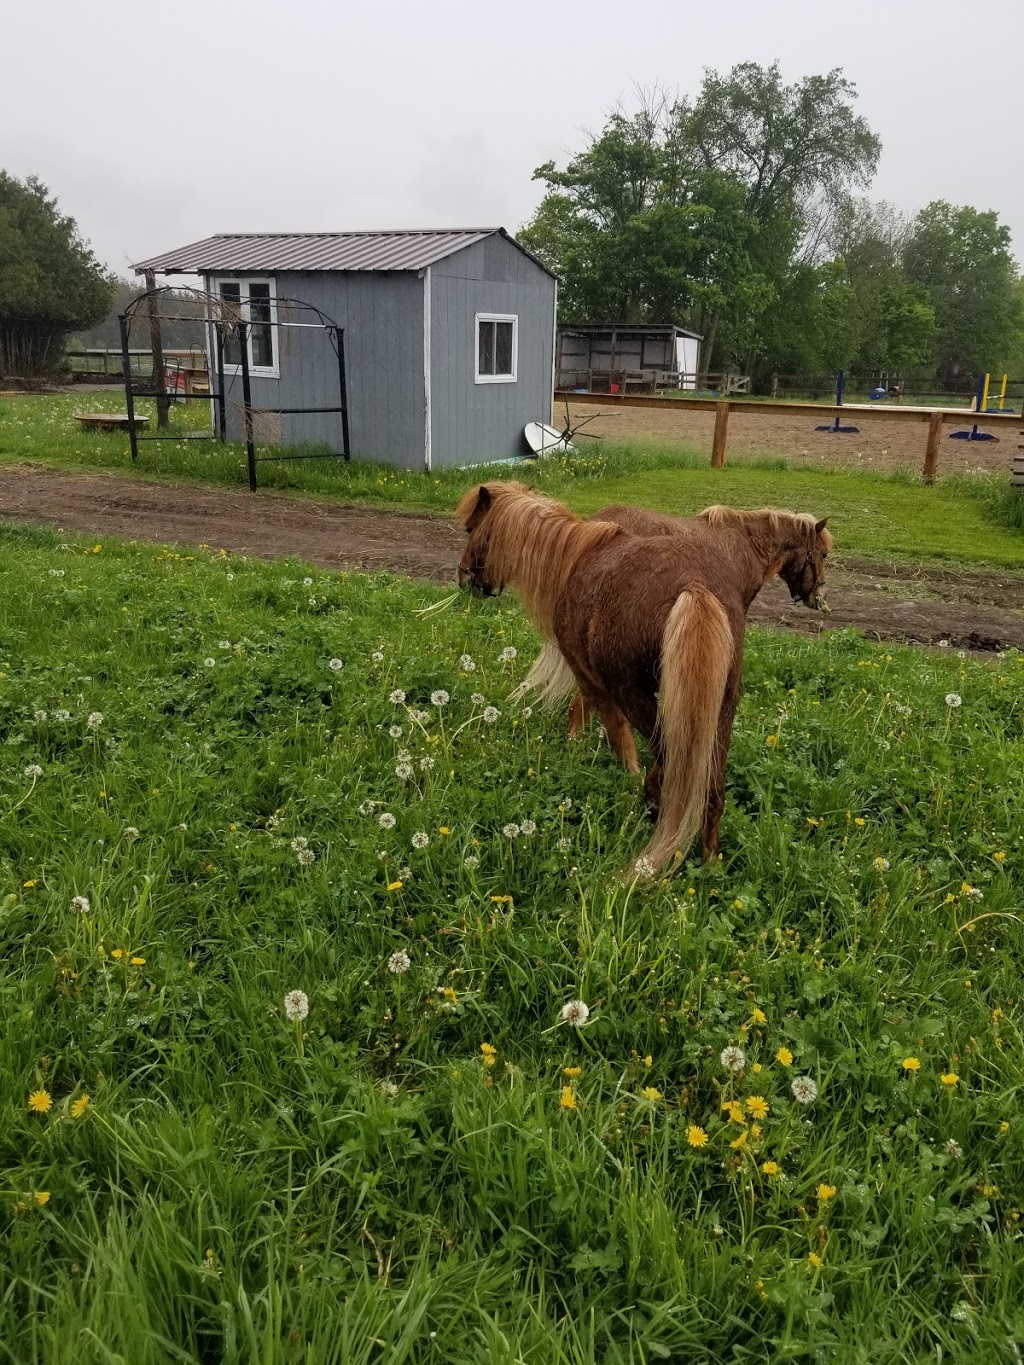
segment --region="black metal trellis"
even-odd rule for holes
[[[227,339],[233,333],[238,339],[244,430],[250,491],[257,490],[257,468],[258,463],[313,459],[351,459],[344,330],[316,306],[299,299],[276,297],[269,322],[257,324],[277,328],[322,328],[337,358],[339,402],[331,406],[277,407],[253,406],[247,342],[253,322],[242,315],[241,306],[215,295],[189,289],[206,303],[206,312],[198,316],[175,315],[175,321],[200,322],[213,329],[217,384],[207,363],[210,382],[209,400],[214,404],[216,416],[213,430],[208,434],[194,433],[188,439],[227,441],[227,427],[224,352]],[[260,416],[328,414],[340,414],[341,451],[309,454],[256,455],[254,413]],[[140,434],[135,412],[135,398],[159,396],[156,389],[140,389],[133,386],[130,363],[130,336],[132,324],[139,307],[153,295],[183,292],[166,286],[139,294],[118,318],[132,463],[137,463],[139,442],[182,438],[182,434]],[[280,309],[305,309],[316,316],[315,322],[280,321]]]

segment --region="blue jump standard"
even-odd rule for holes
[[[816,426],[815,430],[837,434],[859,433],[859,426],[841,425],[840,417],[838,412],[833,423]],[[836,407],[842,407],[843,401],[844,379],[844,370],[838,371],[837,386]]]
[[[993,434],[979,431],[976,421],[969,430],[957,431],[949,434],[949,439],[980,441],[996,441],[1000,439]],[[983,415],[982,410],[984,399],[985,375],[981,374],[979,381],[976,403],[976,410],[979,415]]]

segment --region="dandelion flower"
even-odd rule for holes
[[[329,662],[328,666],[331,671],[338,672],[344,668],[344,661],[339,658],[332,658]]]
[[[742,1100],[727,1099],[721,1104],[722,1111],[728,1113],[729,1119],[732,1123],[742,1124],[745,1122],[744,1111],[744,1104]]]
[[[940,1080],[943,1086],[950,1088],[955,1087],[959,1081],[959,1074],[950,1072],[952,1073],[944,1073],[940,1076]]]
[[[778,1163],[773,1160],[768,1160],[763,1163],[761,1168],[763,1173],[769,1177],[778,1177],[781,1173],[781,1169]]]
[[[755,1007],[752,1013],[751,1020],[756,1025],[763,1025],[767,1023],[767,1015],[759,1008]]]
[[[736,1045],[729,1045],[720,1054],[721,1064],[729,1071],[735,1074],[741,1072],[746,1064],[746,1057],[744,1051]]]
[[[52,1107],[53,1102],[51,1096],[48,1091],[41,1089],[31,1093],[28,1099],[28,1107],[31,1112],[38,1113],[47,1113]]]
[[[421,771],[428,772],[434,768],[435,764],[435,759],[431,756],[426,756],[420,759],[419,766]]]
[[[70,1108],[70,1113],[72,1118],[77,1119],[81,1117],[86,1111],[90,1104],[90,1096],[87,1094],[83,1094],[73,1102]]]
[[[53,713],[54,719],[60,722],[67,722],[70,718],[70,712],[64,709],[58,709]]]
[[[307,1018],[309,1011],[309,1001],[306,993],[300,990],[294,990],[286,994],[284,1001],[284,1009],[286,1017],[290,1022],[303,1021]]]
[[[383,662],[385,657],[383,652],[378,650],[373,652],[370,657],[372,662],[376,664],[379,664]]]
[[[484,1042],[479,1045],[484,1065],[489,1068],[495,1065],[496,1054],[497,1050],[491,1044]]]
[[[705,1129],[698,1125],[692,1124],[688,1126],[686,1135],[688,1144],[695,1149],[699,1149],[707,1145],[709,1140],[708,1135]]]
[[[293,851],[297,852],[308,848],[308,839],[303,836],[296,836],[291,841],[290,846]]]
[[[398,949],[389,956],[387,963],[388,971],[395,975],[399,975],[403,974],[409,970],[411,966],[411,958],[408,952],[403,949]]]
[[[510,822],[504,825],[502,829],[502,834],[508,839],[513,840],[519,836],[521,829],[518,824]]]
[[[413,769],[411,764],[407,762],[399,762],[395,768],[395,774],[401,781],[409,780],[413,775]]]
[[[881,872],[889,870],[890,866],[889,860],[881,856],[879,856],[874,859],[874,867]]]
[[[568,1066],[563,1068],[563,1075],[572,1079],[578,1078],[581,1074],[582,1068],[578,1066]]]
[[[378,1090],[386,1099],[393,1099],[397,1097],[399,1093],[399,1088],[394,1081],[387,1079],[382,1079],[378,1084]]]
[[[429,836],[423,831],[416,831],[411,838],[411,844],[413,848],[421,850],[427,847],[429,843]]]
[[[571,848],[571,841],[569,838],[562,836],[556,842],[556,849],[563,854],[569,852]]]
[[[378,824],[381,829],[388,830],[395,828],[397,821],[395,816],[389,812],[382,812],[378,817]]]
[[[1006,853],[1003,851],[998,851],[993,854],[994,860],[998,863],[1003,863],[1006,858]]]
[[[468,870],[475,870],[479,865],[479,859],[476,855],[470,854],[464,858],[464,867]]]
[[[654,1102],[662,1098],[662,1092],[655,1087],[651,1086],[643,1087],[642,1094],[644,1099],[650,1102]]]
[[[51,1197],[50,1192],[46,1191],[37,1191],[34,1195],[34,1200],[37,1205],[44,1206],[49,1202]]]
[[[560,1106],[565,1109],[572,1110],[577,1109],[577,1101],[572,1087],[568,1085],[561,1087],[560,1102]]]
[[[901,1064],[904,1071],[911,1073],[916,1073],[920,1071],[921,1065],[920,1061],[917,1057],[909,1056],[903,1059]]]
[[[948,707],[952,709],[959,708],[962,704],[962,698],[958,693],[951,692],[946,694],[945,701]]]
[[[90,909],[90,902],[86,896],[77,895],[71,899],[71,909],[80,913],[88,913]]]
[[[388,881],[386,890],[390,893],[402,889],[402,879],[400,878],[389,882]]]
[[[523,835],[528,836],[533,835],[536,831],[537,827],[535,822],[532,820],[523,820],[520,826],[520,830]]]
[[[796,1076],[791,1083],[791,1090],[794,1097],[799,1103],[807,1105],[811,1103],[817,1098],[818,1090],[816,1082],[810,1076]]]
[[[657,870],[655,864],[648,856],[641,854],[636,858],[633,869],[636,877],[641,880],[648,880],[654,877]]]
[[[776,1054],[776,1060],[782,1067],[789,1067],[793,1061],[793,1054],[786,1046],[780,1046]]]
[[[129,825],[123,831],[125,839],[131,842],[137,841],[140,837],[140,832],[137,827]]]
[[[398,724],[392,724],[389,728],[388,732],[390,737],[394,739],[398,739],[402,738],[403,732],[403,727]]]
[[[471,656],[467,654],[463,654],[459,660],[459,666],[462,671],[467,673],[474,671],[476,667],[475,662]]]
[[[394,689],[389,695],[389,701],[395,705],[399,705],[405,702],[406,694],[402,689]]]
[[[303,587],[308,587],[312,586],[313,580],[311,577],[308,576],[303,578],[302,583]]]
[[[26,778],[33,779],[37,779],[43,775],[43,769],[37,762],[26,766],[23,774]]]
[[[216,666],[216,662],[215,658],[211,657],[207,657],[203,660],[205,668],[212,668]]]
[[[763,1119],[767,1117],[769,1110],[769,1106],[766,1100],[761,1095],[755,1095],[747,1098],[746,1105],[751,1116],[757,1119]]]
[[[518,652],[515,647],[509,646],[500,651],[499,660],[502,662],[510,662],[516,658]]]
[[[314,852],[308,848],[298,850],[296,854],[297,860],[300,866],[306,867],[311,865],[315,862],[316,856]]]
[[[968,884],[964,884],[961,889],[961,893],[967,899],[978,902],[984,899],[984,893],[978,888]]]
[[[446,705],[450,700],[449,693],[443,689],[439,689],[432,692],[430,700],[434,706],[440,708]]]
[[[954,1159],[960,1159],[963,1155],[963,1150],[959,1143],[954,1139],[950,1138],[944,1145],[944,1150],[947,1155]]]
[[[749,1136],[747,1128],[744,1127],[741,1133],[734,1140],[729,1143],[730,1149],[736,1150],[741,1149],[746,1145]]]
[[[222,640],[218,642],[218,647],[222,650],[230,650],[231,646],[231,642],[228,640]]]
[[[491,724],[496,723],[500,716],[500,711],[492,705],[486,707],[483,712],[483,719],[486,723]]]
[[[811,1268],[816,1269],[821,1269],[824,1263],[822,1259],[816,1252],[812,1251],[808,1254],[808,1263]]]
[[[94,711],[88,715],[86,723],[88,729],[93,731],[98,729],[103,722],[104,717],[102,712]]]
[[[589,1006],[582,999],[574,999],[567,1002],[561,1009],[558,1022],[562,1024],[566,1024],[576,1028],[582,1028],[586,1023],[590,1014]]]

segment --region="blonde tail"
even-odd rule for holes
[[[537,699],[540,704],[551,707],[567,697],[577,685],[574,674],[555,644],[546,642],[523,682],[512,693],[509,700],[520,701],[534,690],[538,695]]]
[[[637,876],[650,876],[659,871],[676,850],[685,855],[701,823],[711,783],[716,754],[719,717],[735,652],[735,643],[725,610],[715,597],[701,588],[680,593],[668,618],[663,637],[659,702],[659,725],[664,766],[658,819],[652,839],[633,865]]]

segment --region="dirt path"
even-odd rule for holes
[[[139,481],[106,474],[88,474],[24,465],[0,467],[0,519],[46,525],[86,534],[198,545],[266,559],[293,555],[328,568],[382,569],[445,583],[452,583],[463,537],[443,517],[347,506],[271,492],[251,493],[198,486]],[[829,595],[833,610],[827,619],[792,605],[781,583],[766,586],[750,613],[752,621],[813,632],[832,627],[854,625],[871,638],[933,643],[979,650],[1024,647],[1024,573],[922,567],[908,574],[907,569],[852,557],[829,569]]]

